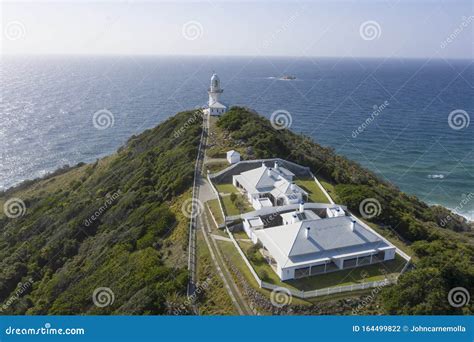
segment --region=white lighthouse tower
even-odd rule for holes
[[[208,90],[209,99],[208,103],[208,107],[205,111],[211,115],[220,115],[226,112],[228,108],[224,104],[220,103],[220,97],[224,90],[220,86],[220,80],[217,74],[215,72],[211,78],[211,82],[210,87]]]

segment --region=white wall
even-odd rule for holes
[[[396,248],[391,249],[385,250],[385,255],[384,260],[391,260],[395,258],[395,256]]]

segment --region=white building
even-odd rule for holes
[[[258,210],[264,207],[279,206],[293,204],[297,204],[308,199],[308,193],[293,182],[294,174],[289,170],[278,165],[278,162],[275,162],[274,167],[267,167],[263,162],[261,167],[244,172],[238,175],[233,175],[233,185],[239,189],[244,194],[255,209]]]
[[[231,150],[226,153],[227,160],[229,164],[234,164],[240,162],[240,153],[234,150]]]
[[[208,90],[209,99],[208,102],[208,108],[204,109],[206,113],[212,115],[217,116],[221,115],[227,111],[227,106],[226,106],[220,102],[220,97],[223,92],[223,90],[220,85],[220,80],[217,74],[215,72],[211,78],[211,82],[210,87]]]
[[[304,209],[302,204],[297,211],[280,214],[283,224],[266,228],[260,216],[244,219],[244,229],[254,243],[260,242],[263,247],[264,255],[281,280],[294,279],[381,262],[395,258],[395,247],[355,221],[351,216],[341,215],[325,218],[321,218],[312,211]]]

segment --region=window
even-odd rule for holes
[[[351,258],[353,259],[348,259],[344,260],[343,267],[344,268],[355,267],[357,264],[357,258]]]
[[[358,260],[358,265],[366,265],[370,264],[371,258],[370,254],[369,256],[359,257]]]
[[[385,255],[385,251],[380,251],[380,252],[374,255],[373,254],[373,258],[372,261],[375,262],[379,262],[384,261]]]
[[[325,272],[325,264],[321,264],[323,265],[316,265],[311,267],[311,272],[310,270],[311,275],[323,273]]]
[[[309,276],[310,271],[310,267],[305,267],[303,268],[295,269],[295,278],[300,278]]]

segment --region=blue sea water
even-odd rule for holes
[[[246,105],[269,117],[275,110],[285,110],[291,114],[291,129],[311,136],[320,144],[333,147],[335,151],[357,161],[407,192],[431,204],[436,203],[455,209],[472,220],[474,216],[474,198],[468,194],[474,192],[474,122],[468,123],[474,116],[474,66],[472,60],[372,59],[337,58],[168,57],[97,56],[25,57],[9,56],[0,61],[1,92],[0,105],[0,191],[24,180],[41,176],[63,165],[82,161],[89,162],[113,152],[132,135],[154,126],[179,111],[205,105],[207,98],[206,92],[212,71],[218,72],[224,89],[223,102],[229,105]],[[93,114],[103,109],[113,113],[113,126],[99,131],[93,124]],[[297,80],[285,81],[277,78],[285,73],[296,76]],[[458,119],[450,126],[448,117],[452,111]]]

